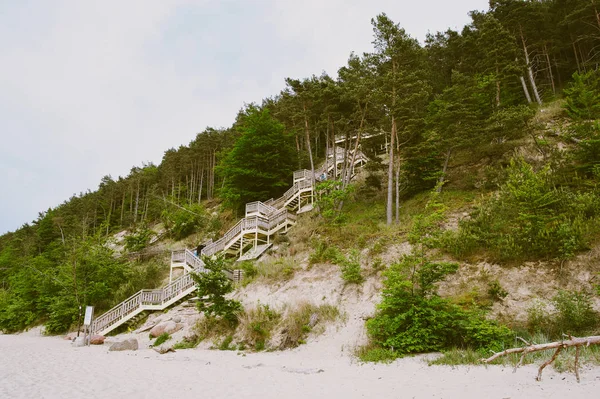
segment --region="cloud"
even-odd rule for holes
[[[422,40],[426,25],[433,30],[465,24],[467,10],[486,7],[486,0],[457,2],[433,1],[414,6],[402,1],[375,0],[368,2],[355,0],[255,1],[221,1],[161,0],[88,2],[60,0],[45,2],[23,1],[0,3],[0,108],[0,185],[4,193],[0,200],[0,233],[11,230],[36,217],[38,212],[61,203],[75,193],[95,188],[103,175],[126,175],[132,166],[147,161],[160,162],[164,150],[187,143],[206,126],[229,126],[243,104],[277,94],[284,87],[284,77],[304,77],[326,71],[333,75],[346,61],[351,51],[369,51],[372,33],[369,19],[383,10]]]

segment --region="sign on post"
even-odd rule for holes
[[[85,314],[84,319],[84,344],[90,345],[91,337],[91,332],[92,334],[91,328],[93,317],[94,307],[92,306],[86,306]]]
[[[93,315],[94,307],[92,306],[86,306],[85,314],[84,319],[84,325],[87,326],[91,326]]]

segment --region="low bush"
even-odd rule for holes
[[[572,258],[576,253],[588,247],[590,221],[600,216],[596,193],[584,192],[574,192],[567,188],[557,186],[552,170],[548,167],[536,172],[532,166],[521,159],[512,160],[508,170],[507,181],[501,187],[499,193],[484,200],[471,215],[471,218],[460,223],[460,228],[458,232],[447,231],[441,242],[441,246],[457,257],[464,257],[483,251],[493,259],[499,261],[511,261],[527,259],[548,259],[557,258],[561,260]]]
[[[170,334],[166,333],[164,333],[158,336],[153,344],[154,347],[160,346],[161,345],[167,341],[171,339],[171,338]]]
[[[233,325],[237,324],[237,314],[242,310],[242,306],[240,302],[235,300],[226,298],[227,294],[233,291],[234,287],[232,281],[224,274],[225,262],[222,258],[212,258],[204,257],[205,268],[208,272],[200,273],[194,273],[193,276],[197,286],[197,292],[199,300],[197,304],[198,309],[204,313],[205,317],[219,317],[224,319]]]
[[[527,322],[528,331],[532,334],[541,333],[552,339],[561,339],[563,334],[572,335],[584,335],[590,333],[595,333],[600,324],[598,312],[594,311],[592,297],[588,294],[582,291],[571,291],[561,290],[551,300],[552,308],[542,301],[535,301],[527,310],[528,317]]]
[[[331,246],[327,243],[323,241],[317,241],[313,244],[314,252],[310,254],[309,261],[310,264],[322,263],[326,263],[341,264],[345,259],[345,258],[338,248],[334,246]]]
[[[147,247],[154,234],[154,232],[145,225],[141,225],[135,229],[129,234],[124,237],[125,243],[125,249],[135,252],[139,251]]]
[[[292,278],[298,269],[300,269],[300,265],[292,259],[286,258],[279,259],[262,262],[256,264],[256,278],[268,283],[269,282],[277,282],[286,281]]]
[[[364,281],[364,276],[363,278],[360,262],[360,255],[358,251],[354,251],[347,257],[349,258],[344,258],[341,264],[342,279],[348,284],[359,284]]]
[[[283,336],[280,345],[280,349],[291,348],[296,347],[306,342],[306,339],[308,335],[318,323],[325,322],[330,322],[335,320],[340,317],[339,309],[333,305],[325,304],[317,306],[311,303],[306,302],[300,304],[294,308],[290,308],[286,310],[279,326],[280,331]]]
[[[258,304],[256,308],[246,310],[239,318],[240,324],[238,330],[241,341],[258,351],[266,349],[269,340],[274,330],[281,318],[281,314],[271,308],[267,305]]]
[[[598,317],[598,313],[594,311],[591,296],[581,291],[569,291],[561,290],[553,297],[552,302],[556,310],[556,324],[561,333],[577,335],[593,331],[599,325]]]

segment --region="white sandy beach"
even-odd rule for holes
[[[307,345],[291,351],[251,354],[195,349],[160,355],[151,349],[143,348],[134,352],[108,352],[108,346],[75,348],[67,341],[60,338],[22,335],[0,335],[0,398],[263,398],[534,398],[598,398],[600,390],[600,368],[584,368],[580,385],[572,374],[559,374],[548,368],[542,382],[535,382],[536,366],[526,366],[513,373],[512,368],[499,366],[481,367],[466,367],[429,366],[421,357],[401,359],[389,365],[358,364],[347,354],[335,349],[323,351],[320,344]]]

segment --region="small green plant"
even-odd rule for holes
[[[158,336],[153,344],[154,347],[160,346],[161,345],[167,341],[171,339],[171,338],[170,334],[166,333],[164,333]]]
[[[530,334],[543,333],[551,335],[552,331],[551,316],[548,310],[546,303],[539,300],[535,300],[530,307],[527,308],[527,328]]]
[[[232,345],[233,339],[233,335],[228,335],[230,336],[225,337],[223,341],[218,345],[218,350],[229,351],[236,350],[236,346]]]
[[[306,342],[307,335],[316,328],[317,324],[334,321],[340,317],[339,309],[333,305],[325,304],[317,306],[311,303],[306,302],[300,304],[293,309],[289,309],[285,312],[279,325],[283,335],[283,338],[280,345],[280,349],[291,348],[296,347]]]
[[[281,315],[270,307],[268,305],[258,304],[257,308],[247,310],[239,317],[240,323],[239,330],[241,330],[242,342],[253,347],[256,351],[265,350],[268,340],[271,338],[272,332],[280,320],[281,319]]]
[[[505,299],[508,295],[508,292],[501,286],[499,281],[496,279],[497,280],[490,281],[488,284],[488,295],[495,301],[501,301]]]
[[[361,361],[366,362],[389,363],[393,361],[398,358],[398,354],[391,349],[387,349],[371,345],[366,345],[358,348],[355,352],[355,356],[357,356]]]
[[[362,276],[362,272],[360,262],[360,255],[357,251],[353,251],[348,258],[343,260],[341,265],[342,277],[345,282],[349,284],[359,284],[364,281],[364,277]]]
[[[325,241],[318,241],[313,244],[314,248],[314,252],[310,255],[309,260],[309,264],[324,263],[328,263],[341,264],[346,259],[337,247],[328,245]]]
[[[192,336],[194,337],[186,337],[181,341],[173,345],[173,349],[177,350],[184,349],[191,349],[196,347],[199,343],[200,342],[197,336]]]

